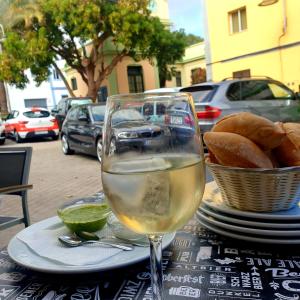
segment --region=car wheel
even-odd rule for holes
[[[62,135],[61,141],[62,145],[62,150],[65,155],[69,155],[74,153],[74,151],[70,149],[68,141],[67,135],[63,134],[65,135]]]
[[[100,163],[101,163],[101,159],[103,148],[102,141],[101,137],[99,137],[96,144],[97,157]]]
[[[14,131],[14,136],[16,143],[20,143],[23,141],[23,137],[22,139],[19,134],[18,135],[17,131]]]
[[[109,156],[113,155],[116,151],[116,139],[114,138],[112,138],[110,145],[109,152]]]

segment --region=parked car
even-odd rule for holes
[[[190,92],[193,97],[200,128],[203,133],[210,130],[215,123],[221,118],[229,114],[244,111],[250,112],[267,118],[273,121],[292,122],[300,122],[300,106],[298,94],[297,94],[280,82],[267,77],[259,78],[252,78],[226,79],[220,82],[209,82],[198,84],[183,88],[179,91],[186,92]]]
[[[72,154],[76,151],[95,156],[101,161],[102,145],[102,131],[104,119],[105,111],[105,105],[95,104],[82,104],[84,105],[73,106],[69,111],[63,124],[61,132],[61,136],[62,148],[64,154],[67,155]]]
[[[192,109],[189,104],[185,101],[178,102],[167,107],[165,113],[165,123],[169,128],[173,137],[175,137],[176,142],[181,143],[186,143],[192,139],[193,139],[195,134],[194,125],[197,120],[194,120],[192,112]]]
[[[56,118],[59,128],[60,131],[62,127],[63,123],[69,110],[73,107],[78,105],[89,104],[93,103],[92,99],[87,97],[79,97],[75,98],[69,97],[71,98],[63,98],[58,102],[57,107],[51,110],[52,115]]]
[[[0,145],[3,145],[5,142],[5,127],[4,127],[2,119],[0,117]]]
[[[135,109],[121,109],[112,114],[112,127],[114,131],[112,140],[111,141],[111,152],[116,151],[120,152],[132,149],[138,150],[158,149],[167,145],[170,141],[170,137],[171,133],[168,127],[163,124],[155,123],[149,123],[141,113]]]
[[[59,132],[58,125],[54,117],[50,113],[47,109],[38,107],[33,107],[31,108],[27,108],[20,110],[15,110],[11,111],[7,117],[4,123],[5,129],[5,135],[13,137],[17,143],[21,142],[25,139],[29,138],[42,137],[50,137],[54,140],[57,140],[59,136]]]
[[[76,151],[95,156],[101,161],[102,147],[102,132],[105,113],[105,105],[97,104],[89,104],[74,107],[69,111],[62,127],[61,136],[63,153],[67,155],[72,154]],[[113,115],[112,120],[114,132],[111,140],[110,151],[112,153],[116,151],[120,152],[130,149],[153,148],[161,146],[166,140],[163,132],[160,126],[154,125],[149,125],[144,119],[140,112],[134,109],[121,109]]]

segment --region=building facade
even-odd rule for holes
[[[207,68],[207,80],[219,81],[227,77],[252,76],[269,76],[284,83],[295,91],[299,91],[300,87],[300,24],[299,20],[300,0],[233,0],[229,1],[209,0],[204,0],[205,6],[205,37],[206,47],[205,52]]]
[[[33,79],[29,71],[26,71],[29,81],[25,89],[19,89],[13,86],[8,86],[8,99],[10,107],[10,110],[16,110],[35,106],[40,107],[46,108],[50,110],[55,107],[59,100],[63,97],[68,97],[68,92],[63,82],[60,78],[57,72],[53,69],[47,81],[43,82],[40,86],[36,86],[36,84]]]
[[[182,86],[183,87],[198,83],[205,82],[206,80],[206,70],[204,42],[202,42],[190,46],[186,48],[184,56],[181,61],[177,62],[175,65],[176,74],[171,81],[167,81],[166,87],[178,87]]]

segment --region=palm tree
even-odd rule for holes
[[[33,17],[42,20],[42,15],[39,9],[38,1],[34,0],[0,0],[0,11],[2,12],[0,18],[0,22],[6,27],[11,27],[21,21],[25,21],[25,26],[31,25]]]
[[[3,81],[0,81],[0,117],[2,113],[3,114],[6,114],[8,111],[7,100],[6,96],[6,92],[5,88],[4,83]]]

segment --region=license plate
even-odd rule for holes
[[[178,125],[183,124],[183,122],[182,117],[175,116],[171,116],[170,122],[171,124],[175,124]]]
[[[146,140],[145,143],[146,146],[157,146],[161,144],[161,140]]]
[[[48,131],[36,131],[35,134],[48,134]]]

